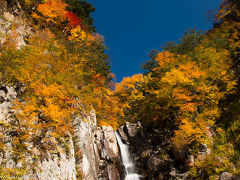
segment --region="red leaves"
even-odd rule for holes
[[[67,26],[71,29],[74,28],[78,27],[76,26],[81,26],[82,29],[86,29],[83,25],[82,19],[80,19],[77,15],[70,11],[66,10],[67,4],[62,0],[51,0],[48,2],[46,2],[38,5],[37,9],[42,15],[42,17],[37,15],[38,14],[34,14],[34,17],[38,19],[41,18],[47,22],[45,23],[50,23],[48,22],[54,23],[61,26],[62,25],[66,25],[65,23],[67,20]]]
[[[75,27],[79,25],[82,26],[81,24],[82,20],[78,18],[79,17],[75,14],[69,11],[68,11],[66,15],[67,18],[69,22],[69,26],[71,27]]]

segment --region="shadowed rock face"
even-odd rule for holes
[[[6,0],[7,4],[7,7],[8,9],[13,8],[17,8],[19,6],[17,1],[15,0]]]
[[[187,173],[184,174],[185,170],[181,170],[181,166],[176,162],[178,161],[173,154],[174,150],[170,146],[170,139],[171,133],[166,131],[158,132],[160,131],[143,131],[140,123],[136,123],[134,124],[130,123],[126,123],[126,124],[122,126],[117,130],[125,143],[129,145],[129,150],[132,157],[135,165],[136,173],[142,175],[144,179],[152,180],[161,179],[187,179]]]

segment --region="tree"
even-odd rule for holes
[[[83,20],[86,27],[89,31],[91,31],[95,32],[95,28],[93,24],[93,20],[89,14],[95,11],[95,9],[91,4],[84,0],[66,0],[66,2],[69,6],[67,8],[68,11],[75,13],[79,18]]]

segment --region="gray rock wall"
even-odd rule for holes
[[[93,110],[87,118],[83,118],[77,117],[74,121],[74,125],[75,129],[74,134],[75,149],[80,150],[82,158],[77,163],[77,167],[79,167],[82,171],[83,178],[87,180],[103,179],[107,179],[116,180],[121,179],[123,175],[123,167],[121,163],[120,155],[113,128],[104,126],[102,127],[96,127],[96,118]]]
[[[73,141],[70,134],[67,140],[61,138],[61,140],[65,146],[52,137],[47,140],[49,145],[53,147],[51,151],[44,151],[40,147],[42,146],[36,146],[32,141],[24,142],[26,149],[18,149],[14,148],[15,144],[14,140],[18,133],[20,132],[21,128],[17,126],[17,120],[14,116],[15,112],[12,106],[17,98],[17,93],[13,87],[1,86],[0,89],[0,100],[1,98],[0,107],[0,135],[2,146],[0,153],[0,165],[2,168],[19,169],[26,169],[25,179],[27,179],[30,177],[35,177],[39,179],[49,180],[60,179],[76,179],[75,166],[75,154],[74,150]],[[68,150],[66,150],[66,145],[68,146]],[[43,139],[41,142],[44,144]],[[18,156],[22,156],[21,158]]]
[[[74,132],[72,136],[69,132],[68,137],[61,137],[58,139],[51,137],[46,131],[46,135],[40,139],[38,145],[31,140],[24,142],[25,146],[25,149],[18,150],[14,149],[14,140],[21,128],[17,126],[17,118],[13,115],[16,113],[12,107],[14,103],[19,97],[22,92],[22,89],[5,86],[0,86],[0,137],[3,144],[2,152],[0,150],[0,166],[5,168],[18,169],[25,169],[26,171],[24,179],[28,179],[30,177],[34,177],[45,180],[69,179],[104,180],[118,180],[123,179],[124,171],[120,158],[120,154],[113,128],[105,126],[101,127],[97,127],[96,116],[94,110],[89,113],[83,112],[81,117],[80,115],[73,119]],[[21,154],[21,159],[15,159]],[[20,89],[17,91],[14,89]]]

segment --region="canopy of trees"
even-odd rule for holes
[[[213,29],[205,33],[192,29],[185,33],[183,37],[178,43],[172,42],[167,43],[162,51],[153,50],[149,55],[151,59],[144,64],[145,75],[135,75],[131,77],[124,78],[122,82],[116,85],[115,96],[119,98],[119,105],[123,112],[119,124],[129,121],[135,122],[139,121],[143,124],[145,128],[152,129],[156,128],[160,130],[167,129],[172,132],[172,144],[177,150],[186,149],[198,159],[191,171],[191,176],[206,179],[213,178],[225,171],[231,172],[236,174],[240,173],[239,134],[240,130],[239,121],[240,104],[239,93],[239,56],[240,39],[239,29],[240,5],[239,1],[231,0],[225,0],[216,16],[216,21]],[[212,151],[204,160],[197,157],[197,153],[203,144],[206,144]]]
[[[80,114],[95,109],[99,125],[110,125],[116,128],[127,121],[135,122],[140,121],[146,130],[156,129],[160,130],[167,129],[172,133],[172,147],[178,150],[186,150],[195,157],[196,161],[189,174],[194,178],[207,179],[213,179],[224,171],[240,174],[240,114],[240,90],[239,86],[240,68],[240,40],[240,4],[238,0],[224,0],[216,17],[215,27],[206,33],[192,29],[185,33],[179,43],[170,42],[160,51],[154,50],[149,54],[151,59],[144,64],[145,74],[137,74],[130,77],[123,78],[122,82],[115,85],[115,91],[111,90],[113,74],[111,75],[108,57],[104,52],[105,47],[102,36],[96,33],[90,13],[95,10],[92,5],[83,0],[21,0],[22,5],[32,19],[32,23],[35,27],[35,31],[32,36],[26,39],[27,46],[17,49],[10,36],[0,48],[0,64],[1,72],[0,77],[2,83],[12,85],[16,84],[24,89],[22,96],[15,104],[16,117],[18,124],[11,126],[19,131],[14,136],[14,147],[23,151],[27,149],[24,142],[31,141],[37,144],[40,139],[63,136],[67,137],[72,131],[71,119]],[[203,159],[197,156],[202,145],[207,145],[212,151]],[[22,154],[17,152],[20,160]]]

